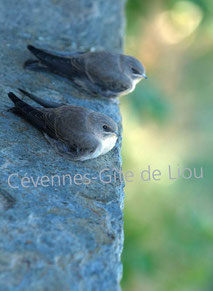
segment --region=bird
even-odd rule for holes
[[[62,53],[54,52],[38,48],[28,44],[28,49],[38,60],[27,60],[24,65],[24,68],[39,70],[45,70],[64,76],[73,82],[73,84],[88,94],[93,97],[98,97],[113,98],[128,94],[134,90],[137,83],[143,79],[147,79],[144,66],[139,60],[131,56],[106,51],[86,52]]]
[[[108,116],[84,107],[59,104],[55,102],[43,100],[35,95],[28,92],[22,89],[18,90],[42,106],[41,108],[36,108],[28,104],[22,100],[12,92],[9,92],[8,95],[15,106],[9,110],[21,116],[35,127],[41,131],[52,147],[62,156],[74,161],[83,161],[96,158],[112,150],[116,143],[118,136],[118,124]]]

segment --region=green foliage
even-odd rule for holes
[[[141,121],[145,122],[150,119],[155,120],[159,122],[164,122],[167,120],[167,116],[170,112],[171,109],[170,106],[165,98],[165,94],[159,89],[158,88],[154,88],[154,84],[150,81],[144,81],[140,83],[139,84],[133,92],[127,97],[127,101],[125,102],[128,102],[130,108],[131,108],[138,119],[139,123]],[[143,83],[146,82],[146,84]]]
[[[125,223],[125,232],[124,251],[122,257],[124,268],[124,273],[122,285],[124,291],[213,291],[213,186],[213,158],[212,151],[213,145],[212,132],[213,116],[212,112],[213,104],[212,92],[213,56],[213,0],[186,0],[194,3],[202,12],[202,20],[194,31],[189,35],[173,43],[162,37],[162,33],[167,36],[168,31],[173,31],[173,27],[167,27],[172,23],[168,23],[160,28],[152,21],[168,9],[172,10],[177,0],[152,1],[129,0],[127,4],[128,30],[127,39],[135,43],[133,55],[137,52],[146,65],[149,79],[138,84],[135,91],[130,95],[122,99],[124,127],[123,154],[124,170],[131,170],[135,173],[151,164],[152,168],[161,168],[163,173],[170,163],[181,168],[199,169],[203,167],[203,179],[197,179],[193,178],[188,180],[181,178],[174,181],[168,180],[144,182],[139,179],[131,183],[126,182]],[[146,26],[139,26],[141,19],[145,20]],[[131,55],[131,45],[127,44],[127,47]],[[151,46],[153,53],[153,59],[149,50]],[[182,21],[182,14],[178,20]]]

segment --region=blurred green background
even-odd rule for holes
[[[123,117],[123,172],[130,170],[134,172],[133,182],[126,182],[124,219],[125,223],[125,238],[122,259],[124,266],[122,285],[123,291],[213,291],[213,138],[212,130],[213,118],[213,0],[180,1],[174,0],[129,0],[126,7],[127,19],[127,31],[125,52],[136,57],[142,61],[145,66],[149,79],[138,84],[135,91],[130,95],[123,97],[121,101],[121,109]],[[148,168],[148,164],[152,170],[159,169],[162,173],[160,181],[141,181],[140,172]],[[184,180],[181,173],[180,178],[170,181],[168,174],[168,165],[171,165],[173,176],[177,175],[177,169],[191,168],[193,177]],[[198,177],[201,173],[203,167],[203,178],[198,179],[194,178],[194,168]],[[185,170],[185,176],[190,174],[189,170]]]

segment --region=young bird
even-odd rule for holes
[[[37,109],[20,100],[14,93],[10,92],[8,96],[16,106],[10,110],[13,112],[20,115],[34,126],[43,132],[48,141],[55,149],[58,153],[75,161],[83,161],[96,158],[101,155],[105,154],[111,150],[115,146],[118,135],[118,126],[111,118],[105,115],[83,107],[75,106],[69,106],[46,101],[43,100],[38,97],[23,90],[18,89],[23,93],[39,104],[45,107]]]
[[[135,58],[130,56],[105,51],[93,52],[77,52],[68,54],[56,53],[37,48],[28,44],[28,48],[31,52],[38,60],[30,60],[26,61],[24,67],[27,68],[41,69],[45,70],[45,68],[50,71],[64,76],[71,80],[74,84],[82,90],[95,97],[103,97],[112,98],[127,94],[133,91],[137,83],[143,79],[147,79],[144,66]]]

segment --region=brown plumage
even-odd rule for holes
[[[23,90],[19,90],[38,103],[45,106],[47,108],[42,108],[36,109],[18,98],[14,93],[10,92],[8,96],[16,106],[11,110],[15,113],[20,115],[34,126],[43,132],[48,141],[55,149],[60,154],[74,160],[78,160],[82,161],[95,158],[108,152],[113,148],[117,140],[118,128],[116,123],[109,117],[103,114],[83,107],[63,105],[50,102],[49,107],[47,101],[44,101],[36,96],[29,93]]]
[[[82,90],[95,97],[105,97],[109,98],[116,97],[126,94],[134,90],[137,83],[142,79],[146,78],[144,66],[135,58],[130,56],[105,51],[93,52],[84,52],[86,53],[79,52],[69,54],[65,56],[62,54],[52,52],[40,49],[30,45],[29,44],[28,48],[38,60],[36,61],[28,61],[24,64],[26,68],[48,69],[50,71],[64,76],[69,79]]]

